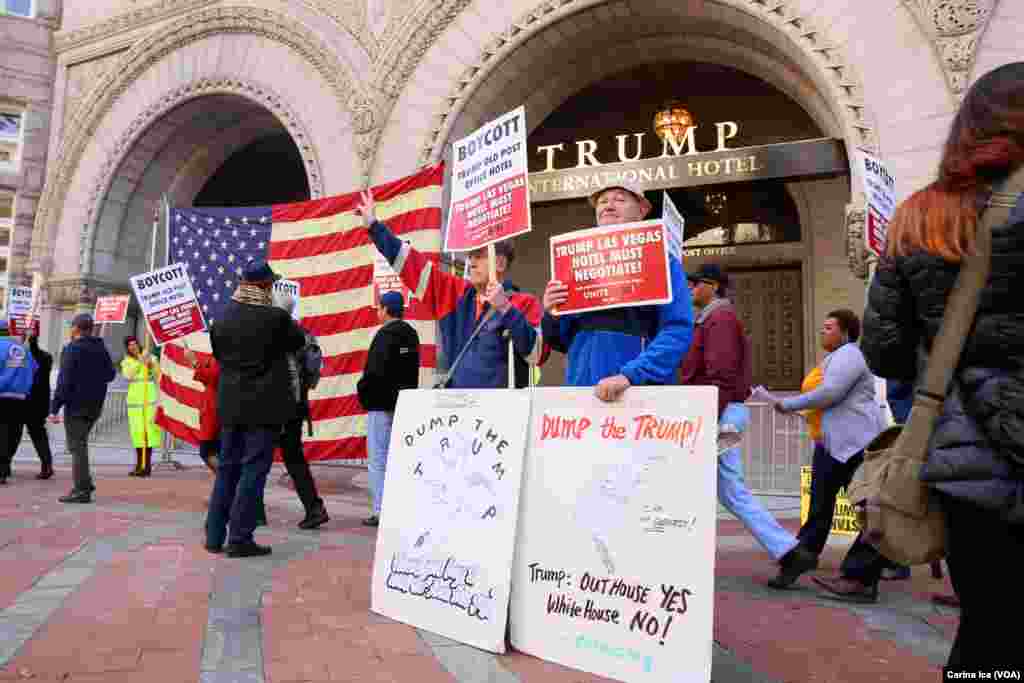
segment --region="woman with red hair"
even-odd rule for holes
[[[969,91],[951,126],[936,180],[901,204],[890,225],[888,251],[869,290],[861,348],[873,373],[889,379],[912,382],[919,377],[941,323],[945,306],[966,255],[973,253],[979,221],[985,211],[998,211],[1000,226],[993,229],[991,271],[934,433],[921,477],[937,493],[947,518],[949,574],[961,604],[961,618],[947,666],[956,670],[1019,668],[1024,659],[1017,632],[1009,626],[1024,607],[1024,591],[1017,587],[1020,557],[1024,557],[1024,228],[1024,141],[1024,61],[1000,67],[979,79]],[[989,206],[994,191],[1014,195]]]

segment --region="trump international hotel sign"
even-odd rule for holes
[[[849,172],[843,141],[833,138],[822,138],[731,149],[727,142],[739,132],[739,125],[733,122],[715,123],[717,131],[717,148],[704,152],[697,148],[694,137],[695,127],[691,127],[681,141],[666,140],[660,144],[659,156],[643,157],[646,133],[616,136],[618,163],[601,164],[597,158],[598,144],[594,139],[536,147],[545,162],[544,170],[529,174],[531,203],[585,197],[610,183],[627,181],[637,183],[646,191],[731,182],[840,174]]]

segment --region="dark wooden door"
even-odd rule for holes
[[[801,269],[797,268],[730,272],[730,294],[740,317],[752,342],[753,360],[753,382],[775,390],[798,390],[803,376],[803,314]]]

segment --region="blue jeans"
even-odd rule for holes
[[[230,532],[229,543],[235,544],[252,542],[254,532],[262,505],[263,493],[272,463],[275,438],[280,431],[280,427],[252,426],[230,426],[222,429],[220,459],[210,503],[206,526],[208,546],[218,547],[224,544],[230,520]]]
[[[368,411],[367,416],[367,443],[369,484],[372,497],[373,511],[374,515],[379,515],[381,510],[389,445],[394,417],[394,411]]]
[[[743,479],[741,450],[733,447],[718,456],[718,498],[721,504],[740,520],[774,559],[778,560],[797,545],[796,537],[780,525],[774,517],[753,495],[747,487]],[[720,424],[732,424],[741,432],[745,430],[749,421],[749,410],[744,404],[730,402],[720,417]]]

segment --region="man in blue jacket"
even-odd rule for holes
[[[38,366],[33,357],[23,345],[10,338],[0,338],[0,412],[6,417],[0,425],[0,485],[6,484],[7,478],[11,476],[11,461],[17,448],[16,439],[20,439],[19,421],[16,417],[23,414],[26,400],[30,393]]]
[[[94,322],[91,315],[83,312],[72,320],[71,342],[63,348],[57,386],[52,400],[50,422],[60,422],[59,413],[63,407],[67,448],[71,452],[74,486],[70,493],[58,499],[65,503],[91,503],[94,487],[90,470],[88,451],[88,437],[93,426],[101,415],[107,391],[107,384],[115,378],[116,371],[102,339],[92,336]]]
[[[556,280],[549,281],[544,294],[543,339],[552,348],[568,355],[566,383],[571,386],[594,386],[597,397],[605,402],[618,400],[632,385],[661,385],[673,383],[677,369],[689,348],[693,331],[693,318],[690,295],[682,265],[675,257],[669,257],[673,300],[668,304],[617,308],[580,314],[554,315],[556,309],[568,299],[568,286]],[[644,221],[652,207],[637,184],[628,181],[608,185],[590,196],[598,226]]]

